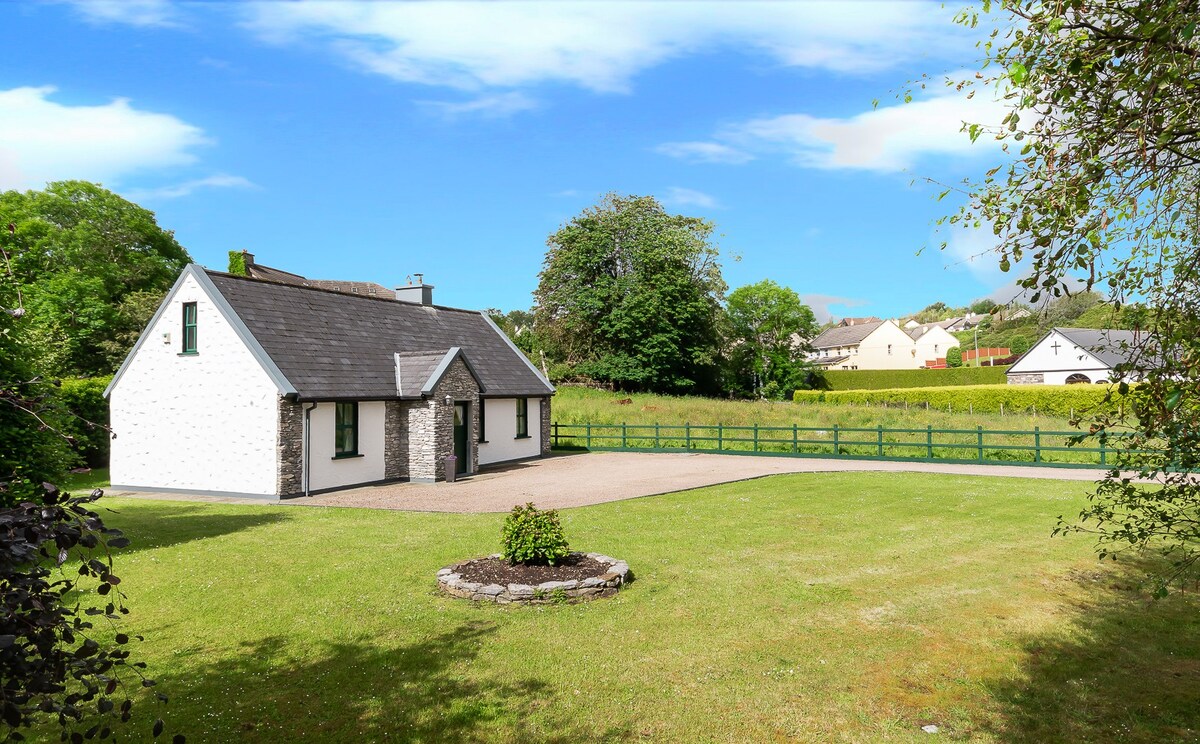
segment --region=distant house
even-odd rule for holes
[[[1136,345],[1144,339],[1144,335],[1134,331],[1103,329],[1054,328],[1025,353],[1020,356],[1006,372],[1008,384],[1072,384],[1107,383],[1116,381],[1114,369],[1119,364],[1130,362]]]
[[[432,305],[432,287],[422,284],[401,288],[397,299],[213,272],[193,264],[184,270],[106,390],[110,403],[112,432],[111,479],[114,489],[197,492],[273,499],[376,482],[442,480],[450,463],[457,473],[473,473],[480,465],[539,457],[549,453],[550,398],[555,389],[484,313]]]
[[[938,357],[944,359],[947,350],[958,345],[958,340],[934,323],[903,330],[894,320],[880,320],[876,319],[828,328],[810,342],[814,350],[808,360],[816,366],[826,369],[916,369],[929,366],[937,366]]]

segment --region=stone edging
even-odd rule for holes
[[[520,603],[529,604],[549,604],[559,602],[576,602],[615,595],[622,584],[628,580],[630,570],[627,563],[598,553],[585,553],[584,555],[609,566],[609,570],[601,576],[579,580],[551,581],[536,585],[514,584],[480,584],[463,580],[459,571],[461,567],[473,561],[466,561],[440,569],[437,574],[439,590],[456,597],[467,598],[476,601],[488,601],[500,604]],[[500,558],[501,554],[493,554],[486,559]]]

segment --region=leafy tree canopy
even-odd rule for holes
[[[733,387],[740,392],[758,397],[789,397],[797,387],[806,387],[803,377],[809,370],[804,362],[809,340],[817,334],[818,326],[814,314],[795,291],[768,280],[738,288],[729,295],[727,307],[729,353],[733,363]]]
[[[0,223],[14,225],[14,230],[4,236],[14,279],[22,288],[30,319],[28,332],[35,348],[44,353],[39,362],[42,371],[57,376],[87,376],[112,372],[118,366],[161,299],[190,258],[170,232],[159,227],[152,213],[95,184],[79,181],[49,183],[43,191],[0,192]]]
[[[968,189],[968,204],[947,221],[991,230],[996,236],[999,267],[1023,273],[1019,283],[1036,303],[1041,296],[1065,296],[1081,281],[1088,290],[1099,287],[1117,303],[1140,301],[1148,308],[1146,332],[1131,350],[1134,360],[1122,366],[1126,379],[1143,379],[1128,418],[1098,416],[1088,429],[1097,438],[1128,426],[1136,435],[1122,442],[1149,455],[1126,452],[1118,463],[1158,482],[1161,488],[1147,489],[1114,472],[1099,486],[1088,510],[1060,521],[1060,529],[1095,532],[1102,557],[1127,549],[1157,549],[1167,556],[1170,567],[1162,576],[1162,590],[1200,562],[1200,481],[1191,476],[1200,466],[1200,247],[1200,1],[1190,0],[1006,0],[992,16],[992,2],[959,17],[969,28],[996,19],[997,27],[979,44],[986,61],[979,76],[956,83],[962,90],[981,86],[1000,92],[1012,107],[999,130],[977,123],[966,126],[969,137],[996,136],[1013,157]]]
[[[711,237],[714,225],[702,219],[668,214],[654,197],[608,195],[548,237],[549,248],[535,293],[535,321],[561,353],[563,360],[585,374],[614,384],[623,389],[662,392],[697,392],[711,389],[716,377],[720,304],[726,288]]]

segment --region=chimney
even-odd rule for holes
[[[250,253],[244,249],[241,251],[243,258],[244,264],[247,268],[255,265],[255,258],[254,254]]]
[[[398,301],[429,306],[433,304],[433,292],[434,286],[425,284],[422,273],[414,273],[408,277],[406,286],[395,287],[395,299]]]

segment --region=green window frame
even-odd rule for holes
[[[480,398],[478,409],[478,437],[477,441],[480,443],[487,443],[486,436],[486,417],[485,419],[486,404],[484,399]]]
[[[194,354],[198,352],[197,342],[198,338],[198,330],[197,326],[198,312],[196,302],[187,302],[182,305],[182,354]]]
[[[358,433],[359,415],[357,402],[336,402],[335,407],[335,452],[334,459],[359,456],[358,448],[359,440]]]
[[[516,402],[516,438],[528,438],[528,399],[524,398],[519,398]]]

